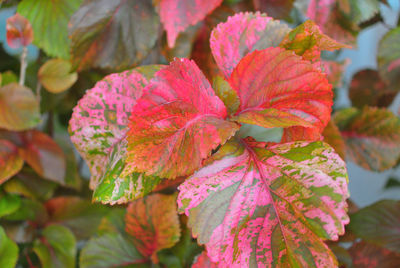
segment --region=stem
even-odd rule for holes
[[[27,53],[28,51],[26,46],[24,46],[23,49],[21,56],[20,76],[19,83],[20,85],[24,85],[25,79],[26,70],[27,66],[27,62],[26,57],[27,59]]]

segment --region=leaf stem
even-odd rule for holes
[[[27,53],[28,51],[26,46],[24,46],[23,49],[21,56],[20,73],[19,83],[20,85],[24,85],[25,79],[26,70],[27,66]]]

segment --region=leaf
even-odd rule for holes
[[[341,2],[338,6],[341,12],[345,14],[346,18],[358,24],[365,22],[371,19],[379,13],[380,9],[379,4],[379,0],[341,0]]]
[[[389,110],[370,107],[364,107],[361,111],[354,108],[350,108],[339,111],[334,114],[334,120],[340,130],[346,145],[346,154],[350,160],[368,170],[377,171],[381,171],[392,168],[397,162],[400,156],[400,119]]]
[[[16,74],[11,71],[7,71],[0,74],[0,85],[3,86],[4,86],[11,83],[18,83],[18,78]]]
[[[398,45],[400,40],[400,27],[396,27],[398,28],[393,29],[386,33],[379,43],[377,58],[379,74],[385,82],[392,86],[397,90],[400,90],[399,84],[400,82],[399,76],[400,74],[400,46]]]
[[[96,230],[101,220],[108,210],[106,207],[95,204],[91,204],[91,202],[78,197],[66,196],[60,196],[49,200],[44,204],[49,215],[48,223],[57,224],[67,227],[72,231],[77,239],[88,239]]]
[[[338,128],[332,119],[327,125],[324,130],[322,134],[324,138],[323,140],[335,149],[336,153],[344,160],[346,159],[345,156],[345,143]]]
[[[349,44],[351,45],[356,43],[356,36],[359,29],[357,23],[345,16],[340,8],[340,6],[344,4],[349,7],[348,0],[343,0],[340,4],[335,0],[327,0],[323,1],[315,0],[311,0],[308,6],[307,15],[313,21],[321,28],[322,32],[329,36],[333,39],[341,43]]]
[[[142,74],[135,70],[131,70],[120,73],[107,76],[96,84],[93,88],[87,91],[85,95],[74,109],[69,125],[69,132],[73,143],[81,155],[86,161],[90,169],[91,175],[90,188],[95,189],[97,185],[101,182],[108,184],[114,184],[113,181],[126,181],[124,176],[115,178],[111,176],[105,177],[103,176],[109,155],[117,144],[124,138],[127,131],[128,119],[132,108],[135,104],[137,99],[141,96],[144,89],[148,82],[146,78]],[[106,197],[100,197],[116,201],[126,193],[122,191],[122,196]],[[134,194],[141,194],[139,190]],[[115,168],[125,168],[116,166]],[[97,193],[96,198],[100,198]],[[125,157],[122,153],[121,158]],[[116,172],[110,172],[111,175]]]
[[[6,140],[0,139],[0,184],[4,183],[6,181],[12,177],[20,171],[22,167],[24,162],[23,159],[19,156],[18,152],[18,148],[12,143]]]
[[[266,128],[299,126],[309,128],[315,128],[316,132],[321,133],[323,129],[330,119],[330,115],[332,102],[332,95],[331,86],[326,79],[325,75],[312,65],[309,61],[305,61],[291,51],[287,51],[281,48],[270,48],[260,51],[255,51],[244,57],[232,72],[229,82],[232,87],[238,94],[240,101],[240,105],[238,111],[232,119],[239,122],[258,125]]]
[[[350,62],[347,58],[345,61],[339,62],[325,60],[321,60],[321,69],[327,74],[327,78],[329,83],[332,84],[333,88],[341,87],[342,85],[342,76],[345,72],[345,70],[347,66]]]
[[[7,43],[11,48],[16,49],[20,48],[22,46],[27,47],[33,40],[33,32],[32,27],[29,21],[24,17],[17,13],[11,17],[7,19],[6,29]]]
[[[379,247],[369,243],[363,242],[358,242],[353,245],[349,250],[349,251],[353,258],[353,268],[364,268],[366,267],[371,268],[388,268],[399,267],[400,263],[400,255],[390,251],[384,248]]]
[[[0,217],[2,217],[13,213],[18,210],[21,204],[21,200],[19,196],[18,195],[10,194],[2,194],[0,197]]]
[[[269,47],[277,47],[290,30],[289,27],[279,21],[258,12],[254,13],[247,13],[239,13],[229,18],[225,23],[221,23],[212,31],[210,39],[210,44],[213,56],[220,69],[227,78],[229,77],[233,70],[242,58],[252,51],[257,50],[265,49]]]
[[[351,216],[351,222],[348,227],[356,236],[361,238],[367,242],[383,247],[396,252],[400,254],[400,231],[398,227],[400,226],[400,201],[388,200],[382,200],[360,210]]]
[[[168,195],[154,194],[135,201],[128,206],[125,218],[126,224],[126,231],[131,237],[137,250],[144,256],[151,257],[153,263],[158,263],[157,252],[163,249],[172,247],[179,241],[180,235],[180,229],[178,215],[176,209],[176,195]]]
[[[45,228],[42,232],[42,237],[36,239],[33,246],[33,250],[39,258],[43,268],[49,268],[53,267],[62,268],[71,268],[75,267],[76,247],[76,240],[74,236],[71,231],[67,228],[59,225],[50,225]]]
[[[215,161],[197,172],[183,183],[179,188],[178,204],[179,212],[189,216],[189,225],[192,229],[193,236],[197,237],[199,244],[205,244],[211,261],[218,262],[219,266],[228,267],[236,266],[247,267],[265,266],[270,267],[333,267],[337,264],[335,257],[323,241],[328,239],[337,240],[339,235],[344,234],[344,224],[348,223],[349,219],[346,213],[347,205],[345,201],[348,197],[346,168],[344,163],[331,147],[322,142],[296,142],[281,144],[258,143],[248,139],[240,141],[231,141],[226,144],[213,156]]]
[[[125,267],[149,267],[149,265],[144,265],[149,261],[141,255],[130,241],[129,241],[119,233],[108,233],[99,237],[92,238],[81,251],[79,265],[83,268],[92,268]]]
[[[155,44],[159,27],[159,23],[157,15],[152,6],[152,0],[133,0],[129,1],[123,0],[110,1],[106,0],[85,0],[78,10],[72,17],[70,21],[69,36],[71,40],[71,53],[73,66],[81,70],[93,67],[111,69],[125,69],[138,64],[146,57],[150,50]]]
[[[19,249],[16,243],[7,237],[7,236],[4,231],[3,227],[0,226],[0,267],[5,268],[13,268],[16,266],[18,258]]]
[[[71,68],[71,64],[67,61],[62,59],[50,59],[44,64],[39,68],[38,77],[41,83],[49,92],[54,93],[60,93],[66,90],[72,86],[76,82],[77,78],[77,72],[70,72]]]
[[[364,70],[360,71],[353,76],[349,89],[349,96],[353,106],[357,108],[361,108],[364,106],[368,106],[385,107],[389,106],[392,102],[397,93],[397,92],[388,86],[382,79],[377,71],[369,69]]]
[[[41,203],[32,199],[22,198],[21,199],[21,203],[18,209],[14,212],[4,217],[4,219],[11,221],[32,221],[36,223],[38,225],[45,224],[45,223],[47,219],[47,215],[46,211]]]
[[[195,261],[191,267],[194,268],[202,268],[206,267],[211,268],[216,268],[219,266],[215,263],[211,262],[210,258],[208,256],[206,251],[203,251],[201,254],[196,257]]]
[[[215,94],[208,81],[194,62],[186,59],[177,59],[168,66],[157,72],[146,89],[146,93],[133,108],[130,120],[130,130],[127,137],[128,145],[127,171],[144,172],[148,175],[153,175],[173,179],[177,177],[191,174],[202,165],[202,161],[210,155],[213,149],[227,141],[239,128],[236,123],[225,121],[227,110],[223,103]]]
[[[213,81],[213,87],[215,91],[215,93],[223,102],[227,108],[229,114],[233,114],[237,111],[238,107],[239,109],[240,101],[237,94],[235,90],[233,90],[229,83],[221,76],[216,76]]]
[[[23,0],[18,5],[17,11],[28,19],[32,24],[35,35],[34,44],[43,49],[49,56],[67,59],[69,58],[69,45],[70,41],[68,38],[68,23],[72,14],[76,11],[83,0],[59,0],[55,1],[51,0],[43,0],[39,1],[33,0]]]
[[[159,12],[161,21],[163,24],[164,28],[167,32],[167,38],[169,47],[174,47],[176,39],[179,33],[184,31],[188,26],[193,25],[202,20],[210,13],[222,3],[222,0],[210,0],[206,1],[186,0],[185,1],[179,0],[160,0],[159,7]]]
[[[0,128],[6,128],[4,129],[19,131],[27,129],[32,128],[38,124],[40,120],[39,104],[34,95],[32,91],[28,88],[23,86],[16,83],[11,83],[0,88]]]
[[[268,14],[274,18],[278,18],[282,19],[287,17],[289,16],[294,4],[295,0],[253,0],[253,3],[255,7],[255,9],[265,13]]]
[[[324,50],[334,51],[343,48],[351,48],[350,46],[340,43],[332,39],[328,36],[322,33],[319,27],[311,20],[307,20],[307,21],[297,27],[287,34],[281,43],[280,46],[288,50],[293,50],[297,55],[302,56],[305,60],[316,61],[320,60],[321,51]]]

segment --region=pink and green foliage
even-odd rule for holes
[[[230,141],[214,155],[215,161],[197,172],[179,187],[180,193],[178,199],[179,210],[189,216],[189,225],[200,243],[205,244],[210,258],[224,267],[235,265],[255,266],[259,265],[280,266],[285,263],[298,266],[332,267],[336,262],[335,258],[323,241],[327,239],[338,239],[338,235],[344,234],[344,224],[348,223],[345,200],[348,196],[345,164],[334,152],[332,148],[321,142],[295,142],[283,144],[258,143],[252,140]]]

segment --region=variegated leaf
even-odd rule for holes
[[[32,27],[29,21],[24,17],[17,13],[11,17],[7,19],[6,30],[7,39],[7,43],[11,48],[16,49],[22,46],[28,46],[33,40],[33,32]]]
[[[229,18],[225,23],[221,23],[212,31],[210,39],[210,46],[215,60],[223,74],[228,78],[241,59],[249,53],[255,50],[259,50],[278,46],[290,29],[287,25],[264,14],[258,12],[254,13],[239,13]]]
[[[24,162],[23,160],[18,153],[18,147],[14,145],[14,144],[7,140],[0,139],[0,184],[2,184],[20,171],[22,167]]]
[[[344,224],[349,223],[346,200],[349,196],[347,188],[347,175],[345,164],[330,146],[322,142],[296,142],[281,144],[258,143],[251,140],[227,142],[214,156],[214,162],[198,171],[180,186],[178,200],[179,211],[188,215],[193,235],[198,238],[198,242],[206,245],[208,254],[212,261],[218,262],[220,267],[333,267],[337,265],[336,258],[323,241],[329,239],[336,240],[344,231]]]
[[[236,123],[225,121],[227,110],[223,103],[215,94],[210,84],[194,62],[186,59],[177,59],[168,66],[156,73],[146,89],[146,93],[133,108],[130,120],[130,130],[127,137],[128,147],[127,172],[143,172],[149,175],[155,175],[161,177],[174,178],[191,174],[201,166],[203,159],[207,158],[216,147],[226,142],[239,128]]]

